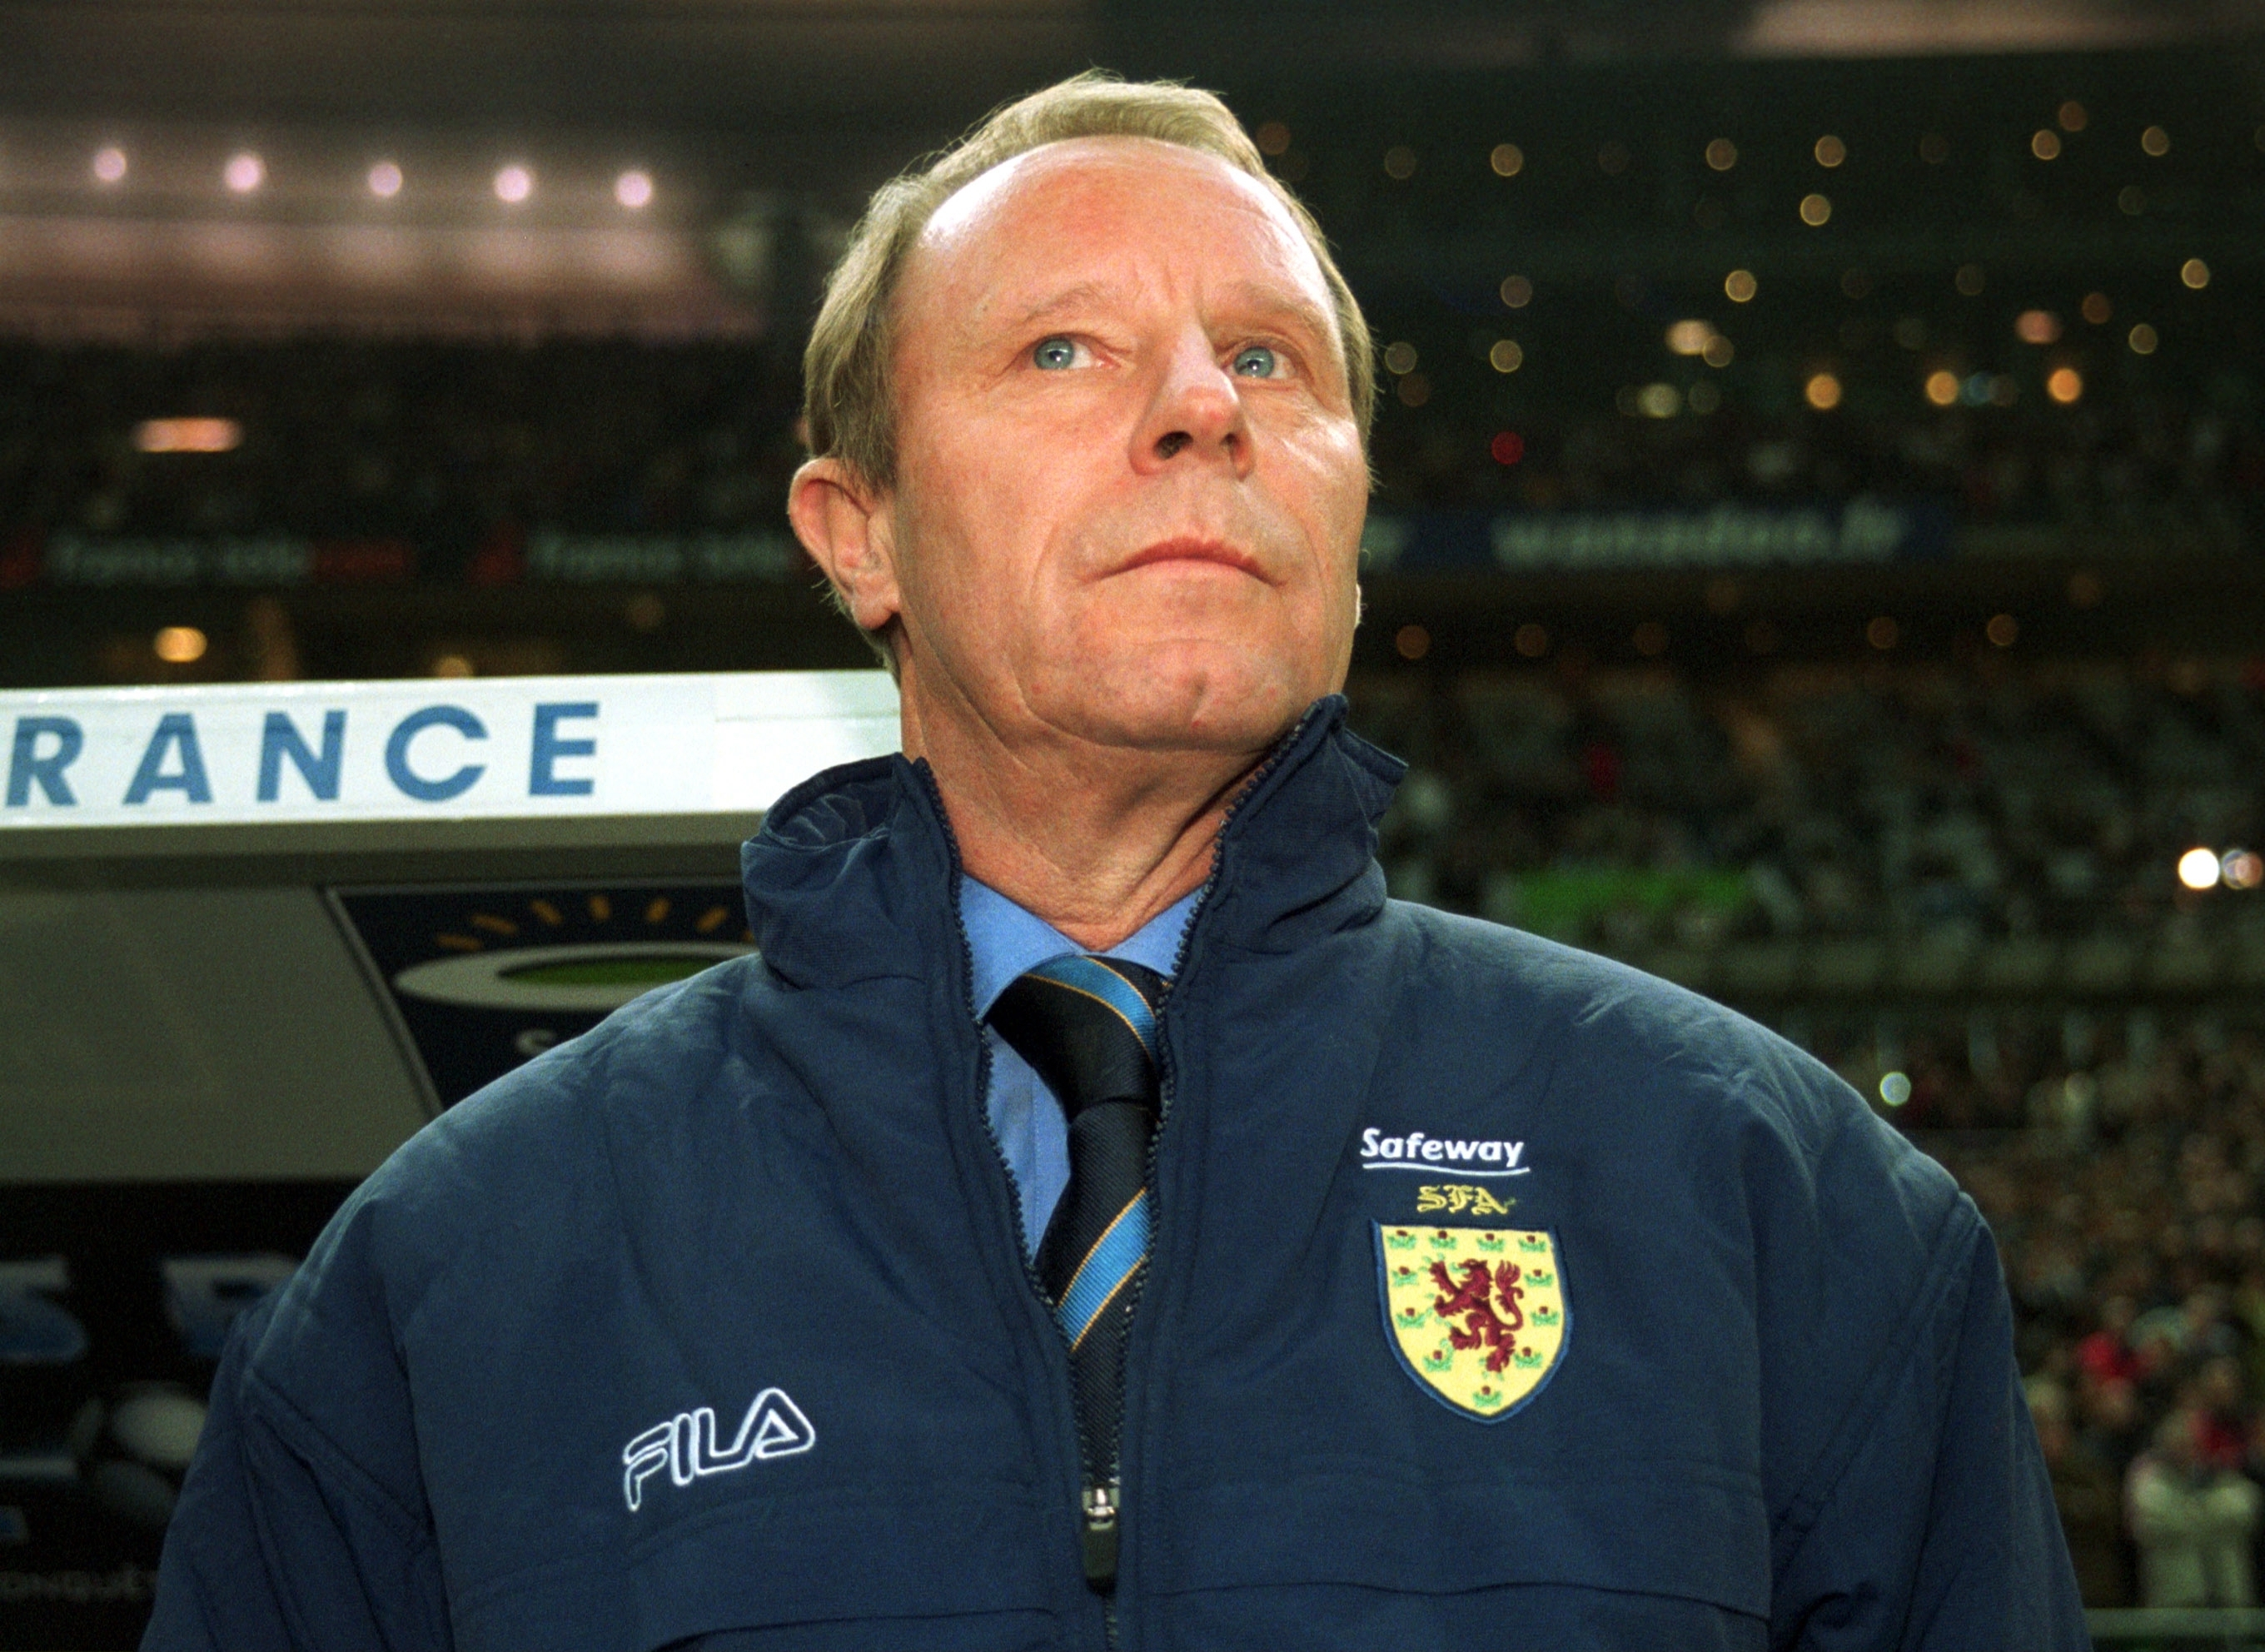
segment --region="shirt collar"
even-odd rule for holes
[[[959,880],[960,912],[972,961],[972,992],[976,1015],[980,1021],[1007,986],[1025,972],[1058,957],[1087,954],[1088,950],[1002,894],[963,872]],[[1168,977],[1177,960],[1184,934],[1203,891],[1199,889],[1181,899],[1121,943],[1108,950],[1108,956],[1142,965]]]

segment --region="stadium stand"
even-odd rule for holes
[[[1855,937],[1904,947],[1955,949],[2038,938],[2061,944],[2111,935],[2157,954],[2265,931],[2260,864],[2245,847],[2265,831],[2256,777],[2265,756],[2265,673],[2238,662],[2185,665],[2167,680],[2110,663],[1986,671],[1791,668],[1748,682],[1695,685],[1670,673],[1600,672],[1569,684],[1548,673],[1468,674],[1438,688],[1374,679],[1357,685],[1361,719],[1417,763],[1384,853],[1405,893],[1622,952],[1671,940],[1701,950],[1750,937]],[[2196,843],[2231,845],[2205,886],[2214,899],[2179,883],[2179,857]]]

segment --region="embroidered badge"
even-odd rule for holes
[[[1443,1404],[1478,1421],[1497,1421],[1523,1408],[1554,1373],[1563,1355],[1569,1317],[1555,1241],[1550,1232],[1378,1225],[1377,1244],[1387,1338],[1408,1373]]]

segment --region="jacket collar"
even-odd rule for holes
[[[820,986],[892,977],[924,978],[960,943],[953,899],[958,857],[926,764],[893,755],[824,770],[778,800],[741,855],[749,921],[759,950],[773,969],[794,986]],[[1318,700],[1278,746],[1232,808],[1220,835],[1211,885],[1195,925],[1205,941],[1267,951],[1285,950],[1372,917],[1384,900],[1382,875],[1373,861],[1377,827],[1405,765],[1345,730],[1343,696]]]

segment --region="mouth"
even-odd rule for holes
[[[1158,542],[1141,549],[1120,566],[1118,572],[1161,564],[1177,563],[1207,564],[1237,571],[1264,579],[1264,575],[1256,560],[1246,552],[1226,541],[1195,537],[1178,537]]]

